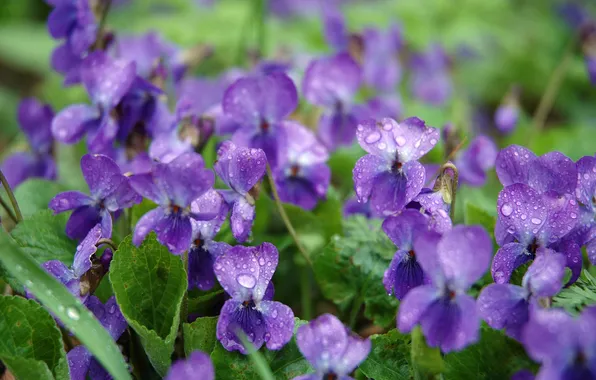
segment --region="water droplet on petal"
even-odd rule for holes
[[[379,132],[375,131],[374,131],[365,138],[365,142],[369,144],[371,144],[376,142],[381,139],[381,135]]]
[[[533,224],[538,225],[542,223],[542,220],[538,218],[532,218],[531,221]]]
[[[397,136],[395,139],[396,142],[400,147],[405,145],[406,143],[406,139],[402,136]]]
[[[256,279],[253,275],[249,274],[239,274],[236,278],[237,282],[242,286],[246,288],[251,289],[256,285]]]
[[[501,208],[501,211],[503,215],[507,217],[511,215],[513,211],[513,210],[512,206],[508,203],[504,203]]]

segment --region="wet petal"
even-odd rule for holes
[[[77,240],[81,240],[85,238],[90,230],[97,224],[102,222],[102,218],[99,209],[93,206],[81,206],[83,207],[76,208],[71,215],[66,225],[66,234],[71,238]]]
[[[104,199],[116,191],[126,179],[121,173],[119,166],[108,156],[97,154],[93,155],[87,154],[81,158],[81,168],[84,177],[89,187],[91,195],[97,199]]]
[[[496,171],[499,179],[503,186],[507,186],[518,183],[528,184],[530,163],[536,159],[536,155],[530,150],[522,146],[516,145],[512,145],[499,152],[496,162]]]
[[[191,220],[193,228],[193,237],[196,238],[198,237],[203,240],[209,240],[213,239],[225,221],[229,210],[228,206],[224,201],[223,197],[215,190],[209,190],[191,204],[191,213],[198,215],[203,215],[207,214],[211,215],[215,215],[215,217],[202,221],[194,219]]]
[[[425,278],[424,273],[421,267],[417,262],[415,256],[410,256],[408,251],[400,250],[396,252],[390,264],[389,268],[384,272],[383,283],[385,288],[389,294],[394,294],[397,299],[402,300],[410,290],[425,283]]]
[[[545,223],[539,232],[540,241],[545,245],[556,242],[573,230],[578,223],[579,219],[579,208],[574,196],[570,194],[560,195],[553,191],[549,191],[543,194],[543,198],[547,208],[547,214]]]
[[[348,340],[348,333],[346,328],[338,318],[330,314],[323,314],[307,324],[300,326],[296,334],[296,340],[299,350],[304,356],[318,372],[324,373],[331,368],[332,363],[339,362],[347,348]]]
[[[579,202],[585,205],[591,205],[593,197],[596,197],[596,158],[591,156],[586,156],[577,161],[578,183],[577,188],[575,193]]]
[[[209,251],[202,247],[193,246],[189,251],[188,273],[188,284],[189,290],[195,288],[205,291],[211,289],[215,284],[215,275],[213,269],[213,258]]]
[[[164,245],[174,254],[181,254],[190,248],[192,235],[192,228],[189,217],[172,214],[160,219],[155,227],[155,231],[159,242]]]
[[[220,148],[218,152],[218,158],[214,166],[216,172],[228,186],[243,196],[258,183],[263,177],[266,171],[267,159],[264,151],[260,149],[242,148],[236,147],[231,141],[226,141]]]
[[[384,119],[383,124],[389,123],[393,125],[392,132],[397,145],[398,156],[400,162],[404,163],[409,161],[416,160],[428,153],[438,142],[440,137],[438,129],[426,125],[424,121],[416,117],[410,117],[398,123],[390,119]]]
[[[572,274],[570,278],[565,286],[568,286],[574,283],[578,279],[581,274],[583,262],[582,264],[583,257],[582,256],[581,247],[574,241],[570,239],[566,239],[562,243],[558,245],[557,252],[561,253],[565,258],[565,265],[570,269]],[[586,249],[589,255],[589,252],[590,247],[587,245]]]
[[[522,329],[529,319],[528,310],[529,306],[527,299],[529,295],[527,291],[522,287],[510,284],[490,284],[482,290],[477,301],[477,310],[480,317],[491,327],[495,329],[506,329],[507,334],[516,339],[520,339]]]
[[[98,110],[94,107],[82,104],[76,104],[67,107],[57,114],[52,121],[51,129],[54,138],[60,142],[67,144],[73,144],[79,141],[83,136],[91,124],[95,123],[99,116]]]
[[[34,98],[24,98],[19,104],[17,115],[18,121],[22,131],[26,134],[31,146],[36,152],[49,153],[52,145],[51,125],[54,114],[52,108],[48,105],[40,102]]]
[[[265,336],[267,329],[263,315],[254,306],[248,305],[246,306],[234,299],[230,299],[225,302],[223,306],[217,323],[216,334],[217,338],[225,349],[229,351],[238,351],[244,354],[248,354],[237,334],[242,331],[249,341],[258,351],[265,341]]]
[[[417,325],[418,325],[426,313],[428,308],[441,296],[435,287],[428,285],[424,285],[415,288],[410,291],[401,302],[398,312],[397,321],[397,327],[401,333],[408,333]]]
[[[530,244],[537,235],[547,219],[548,211],[543,198],[538,192],[527,185],[523,184],[516,184],[505,187],[499,194],[497,202],[498,219],[503,228],[509,233],[515,236],[521,244]]]
[[[158,204],[163,205],[168,205],[168,197],[166,193],[161,189],[157,186],[154,180],[154,175],[150,173],[144,173],[140,174],[136,174],[130,177],[129,179],[131,187],[139,194],[144,197],[149,199]]]
[[[374,178],[371,201],[372,210],[378,215],[387,215],[395,213],[399,211],[416,197],[422,188],[425,180],[425,171],[423,166],[417,161],[411,161],[404,164],[399,172],[395,173],[388,171],[382,172]]]
[[[84,345],[79,345],[70,350],[67,354],[67,358],[69,367],[70,377],[71,380],[86,380],[89,369],[92,356],[91,354]]]
[[[564,256],[552,250],[548,249],[540,248],[537,253],[537,257],[529,267],[523,278],[523,285],[534,297],[551,297],[557,294],[562,288],[562,283],[565,272],[565,263],[566,261]]]
[[[255,206],[248,203],[244,197],[240,197],[233,205],[230,220],[231,227],[234,237],[239,243],[244,243],[250,234],[255,216]]]
[[[234,299],[240,302],[247,301],[252,299],[256,302],[260,301],[264,296],[278,263],[279,257],[277,249],[271,243],[264,243],[256,247],[250,247],[236,246],[231,248],[226,252],[215,259],[214,270],[217,278],[224,290]]]
[[[445,275],[444,275],[442,266],[438,256],[438,245],[442,235],[434,231],[425,231],[427,232],[420,233],[415,236],[413,247],[416,254],[417,261],[421,266],[427,276],[433,280],[436,285],[443,285]]]
[[[491,239],[487,232],[480,226],[467,226],[459,225],[444,234],[437,246],[438,258],[446,278],[458,284],[462,289],[466,289],[479,279],[481,278],[488,268],[492,255],[492,244]]]
[[[81,79],[91,98],[95,104],[100,104],[106,108],[112,108],[116,105],[130,88],[135,78],[136,67],[134,62],[129,62],[112,58],[102,51],[95,51],[87,56],[81,65]]]
[[[72,268],[76,277],[80,277],[90,269],[92,265],[91,261],[91,257],[96,253],[97,249],[96,244],[102,236],[101,224],[98,224],[92,228],[82,242],[78,246],[74,258]]]
[[[57,279],[66,286],[70,293],[75,296],[80,298],[80,283],[78,278],[74,274],[72,270],[59,260],[51,260],[42,264],[43,268],[50,274]]]
[[[527,262],[533,259],[534,255],[530,253],[526,250],[526,246],[515,242],[513,243],[509,243],[500,248],[496,253],[493,260],[491,268],[491,273],[495,283],[501,284],[509,282],[511,276],[516,269]]]
[[[535,360],[540,362],[552,360],[560,357],[566,355],[575,343],[575,337],[572,330],[574,326],[573,318],[562,309],[535,309],[531,310],[530,321],[524,330],[522,336],[522,341],[528,354]]]
[[[210,358],[209,355],[199,351],[193,351],[186,360],[177,360],[170,368],[166,377],[166,380],[185,380],[195,378],[205,380],[215,380],[215,370]]]
[[[385,219],[382,226],[384,232],[399,249],[406,251],[411,250],[413,245],[413,236],[416,231],[423,231],[427,229],[428,221],[426,217],[417,210],[406,209],[400,214],[396,216],[391,216]]]
[[[368,153],[380,157],[387,161],[391,161],[395,160],[398,146],[394,138],[393,129],[397,128],[397,124],[394,120],[386,118],[379,122],[376,122],[371,119],[361,121],[357,128],[356,135],[359,145]]]
[[[349,379],[348,375],[352,373],[360,363],[362,363],[367,357],[370,352],[372,345],[370,339],[363,339],[358,336],[354,336],[355,335],[348,335],[346,349],[343,354],[341,361],[333,363],[332,367],[335,373],[340,376],[340,379],[344,380]]]
[[[357,161],[353,170],[353,178],[356,194],[361,202],[367,202],[372,192],[375,180],[375,177],[381,173],[390,170],[390,163],[378,157],[370,154],[362,157]]]
[[[55,214],[60,213],[71,210],[81,207],[90,205],[92,203],[92,199],[89,196],[78,191],[69,191],[60,193],[53,198],[49,203],[48,207],[53,210]]]
[[[477,136],[470,144],[464,152],[457,157],[455,164],[459,171],[459,179],[474,186],[482,186],[486,181],[486,174],[488,170],[494,167],[498,153],[496,144],[487,136]]]
[[[540,192],[545,192],[551,190],[561,194],[565,193],[569,193],[573,194],[577,185],[577,170],[574,162],[560,152],[554,151],[545,154],[537,159],[530,161],[528,168],[529,171],[528,184],[532,187]]]
[[[162,219],[166,218],[164,208],[158,207],[143,215],[136,224],[135,229],[133,235],[133,244],[139,246],[143,241],[148,234],[155,229],[157,225]]]
[[[295,321],[294,320],[294,314],[291,308],[279,302],[271,301],[261,301],[259,305],[266,325],[267,331],[265,334],[264,339],[269,350],[279,350],[290,341],[293,335]]]

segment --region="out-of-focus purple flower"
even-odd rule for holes
[[[495,167],[497,175],[503,186],[507,186],[518,183],[526,184],[541,193],[549,191],[554,191],[560,194],[574,194],[577,184],[577,169],[575,163],[570,159],[561,153],[556,151],[547,153],[542,156],[538,157],[531,151],[523,146],[513,145],[501,150],[497,156]]]
[[[333,56],[314,60],[310,63],[304,76],[302,86],[305,98],[311,103],[326,108],[319,121],[318,136],[330,151],[341,145],[350,145],[354,138],[358,121],[352,110],[353,97],[360,87],[362,80],[361,68],[348,53],[340,53]]]
[[[512,132],[517,125],[519,118],[520,111],[519,100],[520,92],[519,87],[513,85],[512,87],[503,100],[495,112],[494,119],[495,124],[500,132],[506,134]]]
[[[294,315],[291,308],[279,302],[273,301],[273,288],[270,282],[278,263],[279,257],[277,249],[271,243],[264,243],[256,247],[234,246],[215,259],[214,268],[215,273],[220,284],[231,297],[223,306],[218,320],[216,334],[218,339],[226,350],[231,351],[237,350],[244,354],[248,352],[237,335],[244,333],[249,341],[257,350],[265,343],[269,350],[279,350],[292,338],[294,326]]]
[[[494,168],[498,152],[496,144],[488,137],[480,135],[474,138],[468,147],[458,155],[454,162],[458,170],[460,181],[471,186],[482,186],[486,183],[487,173],[490,169]]]
[[[31,152],[21,152],[10,155],[3,162],[1,168],[11,187],[14,188],[27,179],[33,177],[39,177],[49,179],[56,179],[56,168],[52,153],[53,139],[51,133],[51,122],[54,115],[52,108],[48,105],[44,104],[33,98],[28,98],[21,101],[17,113],[18,122],[28,141],[31,148]]]
[[[216,242],[213,240],[226,219],[228,211],[228,207],[219,193],[214,190],[210,190],[193,202],[190,210],[199,213],[209,209],[216,209],[218,213],[216,217],[208,221],[201,221],[191,220],[192,228],[192,241],[188,256],[188,283],[189,289],[197,288],[204,291],[212,288],[215,284],[215,275],[213,271],[213,261],[230,247],[227,243],[221,242]]]
[[[477,304],[478,314],[493,328],[506,330],[507,335],[519,340],[521,339],[521,333],[529,318],[530,303],[544,297],[553,297],[560,291],[565,271],[565,258],[553,252],[542,252],[530,266],[524,276],[522,282],[522,286],[510,284],[491,284],[484,288],[478,297]],[[542,247],[540,250],[551,251]]]
[[[329,156],[326,148],[319,142],[311,131],[296,122],[289,122],[284,126],[288,140],[287,150],[273,173],[280,198],[283,202],[288,202],[309,210],[315,207],[319,199],[325,198],[331,177],[331,172],[326,163]]]
[[[374,88],[382,92],[395,92],[397,84],[401,78],[401,66],[397,56],[402,44],[401,28],[396,24],[392,24],[387,31],[383,31],[376,29],[368,28],[363,31],[364,47],[364,53],[362,62],[363,66],[363,75],[365,83]]]
[[[523,369],[516,372],[511,376],[511,380],[534,380],[535,376],[531,371],[526,369]]]
[[[355,195],[345,201],[343,208],[343,216],[347,217],[358,214],[363,215],[368,219],[373,217],[369,202],[360,202]]]
[[[117,57],[126,61],[132,61],[136,62],[137,74],[145,79],[149,79],[155,74],[155,70],[160,61],[170,50],[164,44],[162,37],[156,31],[151,31],[147,33],[139,35],[119,35],[116,41],[115,48]]]
[[[445,352],[460,350],[478,339],[479,320],[474,299],[465,293],[468,288],[481,277],[488,267],[492,253],[491,239],[485,230],[477,226],[456,226],[442,236],[435,232],[427,232],[414,240],[414,248],[417,258],[425,273],[433,284],[419,286],[407,293],[400,306],[397,326],[402,333],[410,332],[419,323],[430,347],[439,347]]]
[[[217,214],[220,209],[210,207],[209,210],[201,210],[195,211],[191,209],[191,203],[211,189],[214,183],[214,175],[212,171],[204,168],[203,158],[197,153],[184,153],[169,163],[155,163],[152,173],[133,175],[130,179],[131,186],[140,194],[158,204],[159,206],[145,214],[138,222],[133,233],[133,241],[134,245],[140,245],[150,231],[155,231],[159,242],[163,244],[174,254],[180,254],[191,247],[192,229],[191,219],[200,220],[212,220]]]
[[[533,309],[530,316],[530,320],[523,332],[522,339],[524,345],[529,356],[542,364],[536,379],[593,379],[596,375],[596,336],[593,332],[596,327],[596,307],[587,307],[578,318],[574,318],[561,309]]]
[[[398,248],[393,258],[389,267],[384,273],[383,282],[385,288],[389,294],[394,294],[397,299],[402,300],[411,289],[429,282],[416,258],[416,254],[413,244],[417,236],[429,230],[428,220],[420,211],[411,210],[405,210],[397,216],[389,216],[383,223],[382,229],[386,234]]]
[[[149,156],[155,160],[164,163],[168,163],[185,153],[193,152],[193,134],[183,134],[183,129],[187,128],[186,120],[182,120],[183,112],[176,112],[176,115],[172,114],[165,103],[159,102],[153,114],[153,117],[148,126],[153,138],[149,147]]]
[[[71,269],[59,260],[51,260],[42,264],[43,268],[50,274],[60,281],[68,289],[71,294],[85,302],[89,294],[89,288],[81,282],[81,277],[92,268],[92,258],[97,250],[97,244],[102,237],[101,226],[98,224],[92,228],[77,248]]]
[[[265,174],[267,165],[267,159],[264,151],[260,149],[244,148],[239,148],[230,141],[225,141],[218,150],[218,158],[214,168],[217,174],[231,190],[220,190],[220,192],[231,208],[231,212],[230,223],[233,234],[237,241],[241,243],[247,239],[251,231],[253,222],[255,217],[255,201],[254,194],[251,190],[255,187]]]
[[[335,1],[323,3],[322,10],[323,34],[328,45],[336,51],[345,51],[348,46],[348,34],[347,27],[345,24],[345,19]]]
[[[440,45],[431,45],[426,52],[419,53],[414,55],[410,63],[411,70],[410,88],[414,96],[426,103],[437,106],[442,106],[450,98],[452,91],[452,80],[450,76],[450,67],[449,58],[443,49]]]
[[[596,23],[591,22],[585,24],[581,29],[580,33],[581,35],[582,50],[584,55],[584,59],[589,79],[592,85],[596,85]]]
[[[71,51],[67,43],[63,43],[54,49],[51,56],[51,67],[56,71],[64,76],[64,85],[68,86],[79,83],[81,82],[80,72],[81,64],[83,60],[82,56],[76,54]]]
[[[117,137],[120,142],[129,144],[132,134],[137,133],[144,135],[148,134],[148,130],[147,126],[154,116],[159,101],[158,96],[163,94],[162,90],[140,76],[136,76],[129,89],[119,102],[117,110],[118,114],[118,132]]]
[[[135,63],[112,59],[105,53],[101,51],[95,51],[87,56],[81,65],[81,79],[92,101],[92,105],[76,104],[69,106],[58,113],[52,123],[52,133],[55,139],[63,143],[72,144],[80,140],[87,133],[87,146],[91,152],[99,152],[112,143],[118,132],[118,124],[110,114],[123,97],[130,89],[135,79]]]
[[[50,35],[55,39],[66,39],[68,48],[76,55],[80,55],[87,51],[96,40],[98,25],[90,5],[89,0],[73,0],[71,1],[64,1],[55,4],[55,7],[49,15],[47,23]]]
[[[514,270],[525,263],[535,258],[541,248],[551,248],[567,257],[567,266],[574,272],[570,282],[575,281],[581,272],[581,250],[575,242],[571,241],[561,244],[561,239],[575,228],[578,222],[579,210],[575,198],[569,194],[560,195],[552,190],[542,194],[525,184],[517,183],[506,187],[500,192],[497,203],[498,218],[495,230],[495,235],[497,242],[501,246],[495,256],[491,270],[495,283],[503,283],[508,282]]]
[[[122,174],[117,164],[110,157],[103,155],[93,155],[87,154],[81,158],[81,169],[90,191],[90,196],[77,191],[69,191],[58,194],[49,202],[49,208],[53,210],[55,214],[71,210],[73,211],[66,225],[66,234],[73,239],[82,240],[92,227],[99,223],[102,229],[102,235],[108,238],[112,235],[112,218],[111,213],[127,208],[141,201],[141,197],[131,188],[128,178]]]
[[[358,126],[357,136],[359,145],[370,154],[359,159],[353,170],[353,177],[356,193],[361,202],[371,201],[371,207],[375,215],[389,215],[398,212],[418,195],[425,182],[425,169],[417,160],[429,151],[438,143],[439,133],[437,129],[429,127],[420,119],[413,117],[398,123],[392,119],[386,118],[377,123],[373,120],[365,120]]]
[[[186,360],[178,360],[171,366],[165,379],[168,380],[185,380],[190,379],[213,380],[215,379],[215,370],[210,358],[208,355],[200,351],[193,351]]]
[[[294,380],[337,379],[351,379],[350,375],[361,362],[365,360],[371,349],[371,339],[363,339],[350,332],[337,317],[331,314],[323,314],[309,323],[299,327],[296,336],[296,340],[299,350],[317,372],[311,374],[295,377]]]
[[[370,99],[364,104],[355,105],[353,111],[357,120],[373,119],[378,120],[387,117],[391,118],[395,120],[400,119],[402,114],[402,103],[398,93],[394,93],[380,94]]]
[[[596,264],[596,158],[591,156],[584,156],[576,163],[578,174],[578,185],[575,193],[580,209],[580,221],[578,227],[565,238],[575,241],[580,246],[585,246],[588,257],[593,264]]]
[[[127,328],[127,323],[118,306],[114,296],[109,298],[105,305],[95,296],[90,296],[86,305],[109,333],[113,340],[117,341]],[[79,345],[68,352],[67,357],[71,380],[85,380],[88,376],[93,379],[106,379],[110,378],[109,374],[83,345]]]
[[[261,75],[241,78],[232,84],[225,92],[223,100],[223,110],[228,116],[241,125],[239,129],[232,135],[232,141],[239,146],[260,149],[264,151],[271,166],[276,167],[279,158],[279,154],[285,150],[287,145],[287,137],[283,128],[284,121],[296,108],[298,101],[298,95],[295,85],[289,77],[282,73],[274,73],[266,76]]]

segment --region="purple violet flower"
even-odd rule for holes
[[[204,168],[203,158],[197,153],[184,153],[168,164],[160,163],[155,164],[152,173],[133,175],[130,179],[131,186],[140,194],[158,204],[159,206],[145,214],[138,222],[135,228],[133,236],[133,243],[139,246],[152,229],[156,232],[158,241],[167,247],[174,254],[180,254],[191,247],[192,229],[191,218],[197,220],[211,220],[217,215],[219,209],[200,210],[196,212],[191,209],[191,203],[212,188],[214,181],[214,175],[212,171]]]
[[[118,123],[111,117],[111,112],[130,89],[135,79],[135,63],[112,59],[105,53],[101,51],[95,51],[87,56],[81,65],[81,79],[92,101],[92,106],[84,104],[77,104],[69,106],[58,113],[52,123],[52,132],[56,140],[68,144],[76,143],[87,133],[87,146],[91,152],[99,152],[106,147],[111,145],[118,132]]]
[[[326,162],[329,156],[326,148],[319,142],[311,131],[296,122],[289,122],[284,126],[288,140],[287,150],[273,173],[280,198],[283,202],[288,202],[309,210],[315,207],[319,199],[325,198],[331,177],[331,171]]]
[[[165,379],[168,380],[185,380],[190,379],[213,380],[215,379],[215,370],[210,358],[208,355],[200,351],[194,351],[184,360],[178,360],[171,366]]]
[[[319,137],[329,150],[333,150],[340,145],[349,145],[353,142],[358,122],[352,108],[352,101],[362,82],[362,74],[361,69],[351,56],[347,53],[340,53],[333,56],[313,60],[309,65],[304,76],[302,86],[305,98],[311,103],[326,109],[319,120],[318,133]]]
[[[283,128],[284,121],[295,109],[298,103],[298,95],[295,85],[289,77],[282,73],[274,73],[269,75],[260,75],[240,78],[231,85],[225,92],[223,100],[223,112],[242,126],[232,135],[232,140],[237,146],[261,149],[265,152],[268,162],[274,169],[277,165],[279,152],[283,152],[286,148],[287,142],[287,137]]]
[[[259,149],[243,148],[239,148],[230,141],[225,141],[218,150],[218,158],[214,166],[216,173],[231,190],[220,190],[220,192],[228,204],[230,205],[231,211],[230,223],[233,235],[239,243],[245,242],[251,231],[255,215],[255,187],[265,174],[267,165],[267,159],[263,150]]]
[[[358,126],[357,136],[360,146],[370,154],[359,159],[354,168],[353,175],[356,193],[361,202],[371,201],[371,207],[375,215],[389,215],[398,212],[418,195],[425,182],[425,169],[417,160],[433,148],[439,140],[439,131],[435,128],[429,127],[420,119],[413,117],[398,123],[392,119],[386,118],[376,124],[373,119],[364,121]]]
[[[83,59],[82,56],[76,54],[71,51],[67,43],[63,43],[54,49],[51,56],[51,67],[57,72],[64,75],[64,86],[70,86],[81,82],[80,70]]]
[[[589,79],[592,85],[596,85],[596,24],[593,22],[588,22],[583,25],[580,30],[581,41],[581,45],[584,56],[585,65]]]
[[[474,138],[466,149],[459,154],[455,160],[455,164],[458,169],[460,182],[473,186],[482,186],[486,183],[487,173],[490,169],[494,168],[498,152],[496,144],[488,137],[480,135]]]
[[[359,214],[364,216],[368,219],[373,218],[372,211],[370,207],[370,202],[360,202],[355,195],[345,201],[343,208],[343,214],[344,218],[354,215]]]
[[[460,350],[478,339],[479,320],[474,299],[464,292],[483,275],[489,264],[492,254],[491,239],[485,230],[478,226],[456,226],[442,236],[435,232],[427,232],[416,239],[413,246],[419,263],[427,276],[431,279],[432,284],[419,286],[407,293],[400,306],[398,317],[398,327],[401,333],[409,332],[419,323],[430,347],[439,347],[445,352]]]
[[[91,296],[88,300],[86,306],[95,316],[109,333],[113,340],[117,341],[127,328],[127,323],[118,306],[114,296],[109,298],[105,305],[95,296]],[[87,379],[87,375],[93,379],[109,379],[110,377],[106,370],[102,366],[83,345],[79,345],[69,351],[67,357],[70,375],[70,380],[83,380]]]
[[[296,336],[296,340],[299,350],[315,369],[315,373],[295,377],[294,380],[353,379],[348,375],[353,372],[359,364],[365,360],[371,349],[371,339],[362,339],[351,332],[338,318],[331,314],[324,314],[310,322],[299,327]]]
[[[397,299],[402,300],[411,289],[421,285],[431,283],[425,275],[421,266],[417,261],[413,245],[414,241],[418,235],[423,233],[429,230],[429,221],[423,214],[416,210],[408,209],[398,215],[386,218],[382,226],[384,232],[398,248],[393,258],[389,267],[384,273],[383,282],[385,288],[389,294],[394,294]]]
[[[223,306],[217,324],[217,338],[226,350],[231,351],[237,350],[244,354],[248,353],[237,334],[244,333],[255,348],[259,349],[265,343],[269,350],[279,350],[292,338],[294,327],[294,315],[291,308],[279,302],[273,301],[273,289],[270,282],[279,260],[279,255],[275,246],[269,243],[264,243],[256,247],[235,246],[216,258],[214,266],[215,273],[220,284],[231,297]]]
[[[53,139],[51,133],[51,122],[54,115],[52,108],[48,105],[44,104],[33,98],[28,98],[21,101],[19,105],[17,116],[21,129],[25,134],[32,152],[21,152],[15,153],[7,157],[3,162],[1,168],[8,182],[13,189],[28,178],[35,177],[39,177],[52,180],[56,178],[56,168],[52,153]]]
[[[445,104],[450,97],[452,92],[452,80],[449,72],[450,68],[449,58],[443,49],[440,45],[432,45],[427,51],[420,53],[414,55],[410,63],[411,69],[410,87],[414,96],[426,103],[437,106],[441,106]]]
[[[213,263],[216,258],[230,248],[229,244],[222,242],[218,242],[212,241],[226,219],[228,211],[228,207],[220,194],[214,190],[210,190],[192,203],[191,210],[197,213],[212,208],[219,210],[216,217],[208,221],[197,221],[191,218],[192,230],[192,241],[188,256],[188,281],[189,289],[197,288],[204,291],[211,289],[215,284],[215,275],[213,271]]]
[[[322,3],[322,12],[323,34],[328,45],[336,51],[345,51],[348,46],[348,32],[347,27],[345,24],[345,19],[341,11],[335,2]],[[286,4],[289,1],[285,0]]]
[[[394,93],[380,94],[368,100],[367,103],[355,105],[353,111],[357,120],[372,119],[378,120],[387,117],[391,118],[395,120],[400,119],[402,114],[402,103],[398,93]]]
[[[140,196],[131,188],[127,177],[121,174],[121,170],[115,162],[107,156],[87,154],[81,158],[81,169],[90,191],[90,196],[78,191],[69,191],[58,194],[51,200],[48,207],[56,214],[71,210],[73,211],[66,225],[66,234],[73,239],[80,240],[84,238],[92,227],[100,222],[102,229],[102,236],[109,238],[112,234],[112,218],[111,213],[128,208],[142,200]]]
[[[365,83],[381,92],[392,93],[396,91],[397,85],[401,78],[401,65],[398,59],[398,53],[402,45],[402,33],[400,28],[397,24],[393,24],[385,31],[371,28],[367,28],[363,31],[364,47],[364,53],[362,62],[363,68],[363,75]]]
[[[576,242],[581,246],[585,246],[588,257],[592,264],[596,264],[596,158],[591,156],[584,156],[576,163],[578,174],[578,185],[576,189],[576,196],[580,209],[580,221],[578,227],[567,236],[567,238]]]
[[[542,195],[528,185],[518,183],[506,187],[500,192],[497,203],[498,217],[495,233],[497,243],[501,245],[494,258],[491,269],[492,275],[496,283],[504,283],[508,282],[514,270],[525,263],[535,258],[539,252],[539,248],[550,248],[563,255],[567,258],[567,265],[573,273],[570,283],[575,281],[581,272],[581,250],[575,242],[571,241],[560,244],[561,239],[571,231],[577,224],[579,212],[578,206],[574,197],[568,194],[560,195],[553,191],[548,191]]]
[[[530,321],[523,331],[522,340],[530,357],[543,364],[536,379],[592,379],[596,377],[596,336],[594,332],[596,325],[596,307],[586,307],[578,318],[573,318],[562,309],[533,309],[530,316]]]
[[[519,100],[519,89],[517,86],[513,86],[501,103],[495,112],[494,119],[495,124],[500,132],[506,134],[513,131],[518,123],[520,111]]]
[[[98,26],[91,8],[89,0],[73,0],[71,1],[63,1],[55,4],[56,6],[49,15],[47,23],[50,35],[55,39],[65,38],[69,49],[76,55],[80,55],[86,52],[96,40]]]
[[[484,288],[477,299],[477,308],[479,316],[486,321],[488,325],[495,329],[505,329],[507,334],[511,337],[520,340],[522,330],[529,319],[529,311],[531,303],[539,300],[543,297],[553,297],[561,290],[563,278],[565,273],[565,257],[552,252],[542,252],[529,267],[522,280],[522,286],[510,284],[491,284]],[[544,247],[539,250],[550,251]]]
[[[71,294],[85,302],[89,295],[89,287],[81,281],[81,277],[91,269],[92,265],[91,259],[97,251],[97,244],[102,237],[101,225],[99,223],[91,229],[87,235],[82,241],[77,248],[71,269],[59,260],[51,260],[42,264],[43,268],[50,274],[64,284]],[[29,299],[34,296],[28,294]]]
[[[498,154],[495,167],[499,179],[503,186],[506,186],[517,183],[526,184],[541,193],[551,190],[561,194],[574,194],[577,184],[577,169],[575,163],[560,152],[550,152],[538,157],[532,151],[522,146],[516,145],[512,145],[501,150]]]

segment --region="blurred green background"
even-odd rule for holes
[[[408,48],[415,50],[424,49],[429,43],[440,42],[455,59],[454,72],[456,96],[451,103],[441,108],[430,107],[411,99],[405,85],[402,90],[405,116],[419,116],[435,127],[454,119],[454,109],[464,110],[467,130],[476,130],[472,116],[478,108],[490,119],[494,110],[513,83],[521,85],[523,114],[521,126],[513,135],[498,141],[502,145],[514,142],[526,145],[529,121],[552,73],[564,54],[566,47],[577,36],[577,30],[567,24],[558,9],[570,2],[550,0],[415,0],[376,1],[352,1],[343,8],[351,31],[359,31],[365,26],[385,26],[394,21],[401,23]],[[22,96],[35,95],[54,106],[56,111],[79,99],[84,99],[84,92],[78,87],[65,89],[61,85],[61,78],[50,70],[49,57],[56,42],[49,37],[44,23],[51,8],[43,0],[2,0],[0,7],[0,150],[4,153],[19,146],[18,128],[15,118],[16,105]],[[107,20],[109,27],[124,33],[141,33],[151,30],[158,30],[168,39],[185,47],[190,47],[198,43],[207,43],[215,46],[215,54],[205,63],[204,72],[221,71],[235,63],[240,42],[246,34],[250,43],[256,40],[254,33],[244,34],[244,27],[254,14],[255,0],[219,0],[212,7],[199,6],[199,0],[116,0]],[[594,154],[596,110],[596,92],[589,82],[578,43],[576,51],[548,119],[545,132],[535,137],[528,145],[540,154],[556,148],[574,159],[586,154]],[[329,52],[325,44],[319,15],[315,13],[298,17],[281,19],[271,15],[267,19],[265,53],[271,55],[282,45],[296,52]]]

